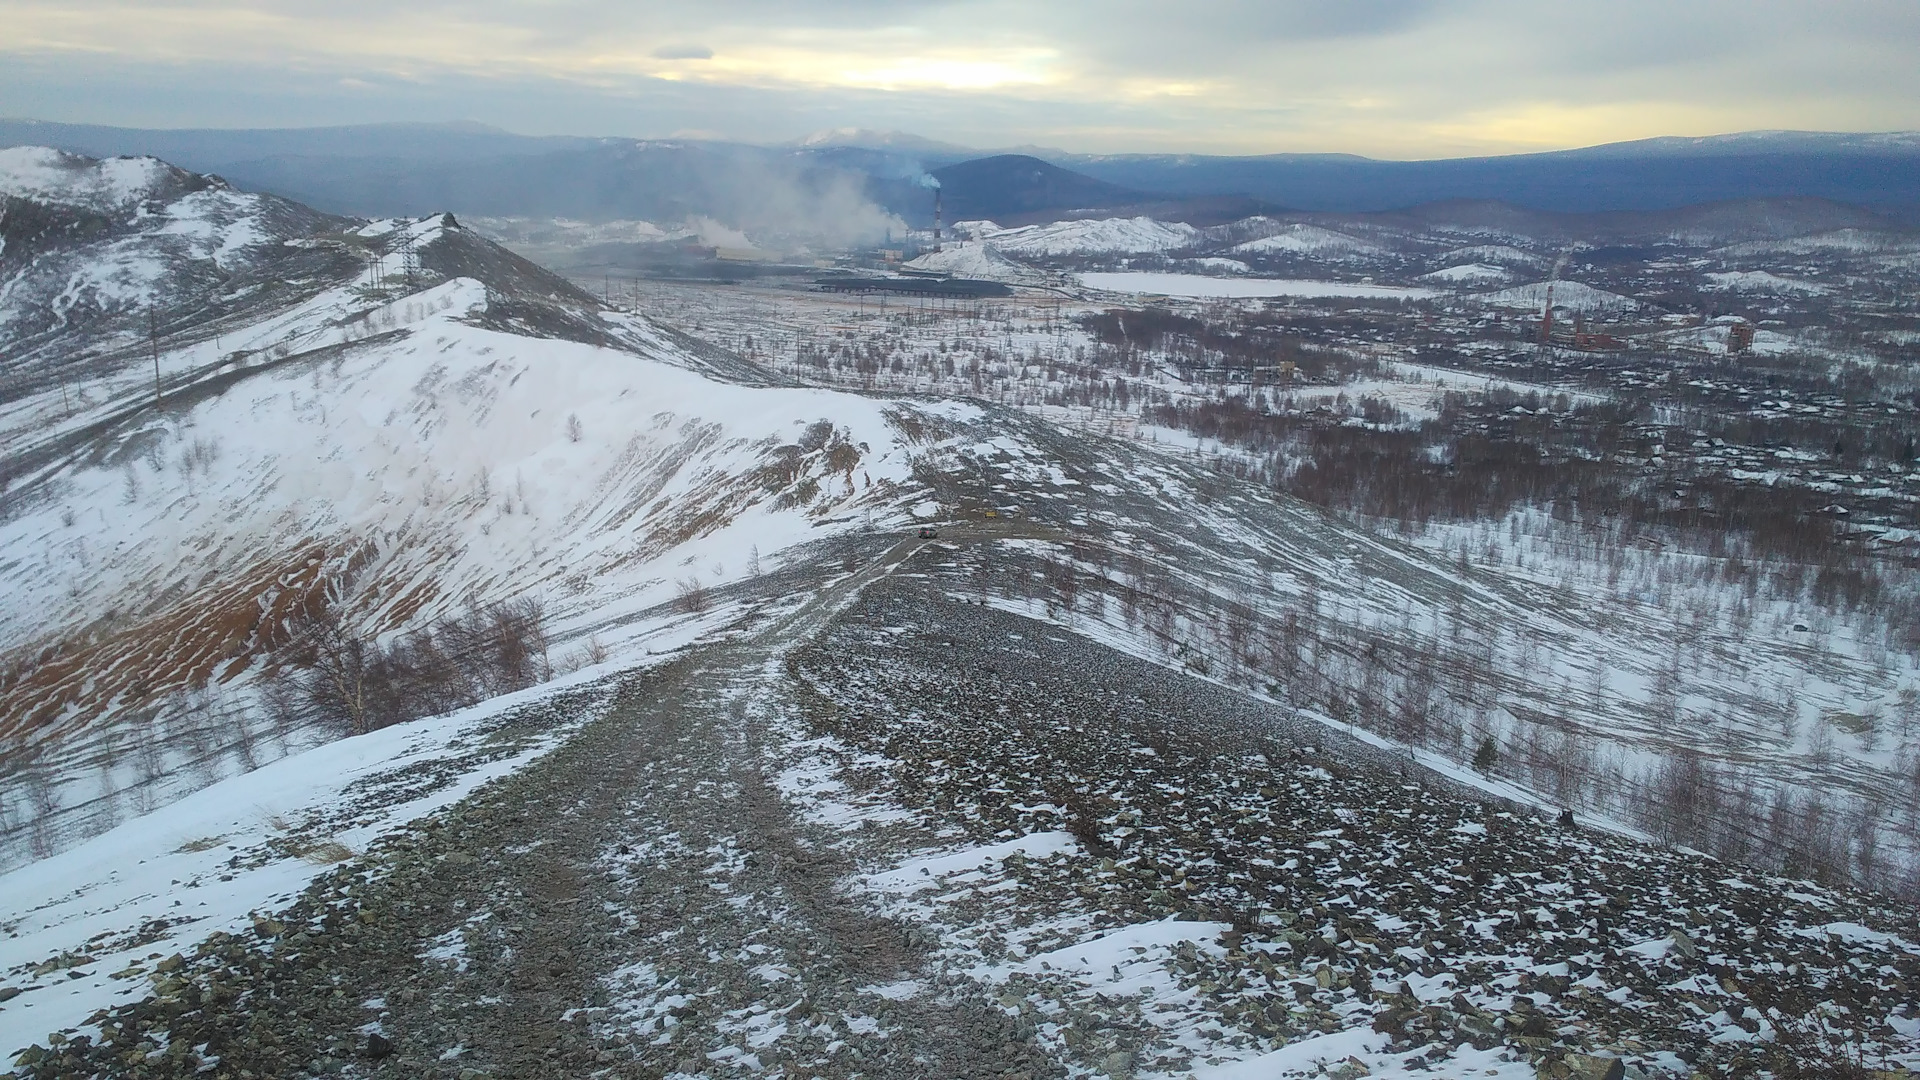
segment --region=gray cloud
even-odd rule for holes
[[[1551,0],[1122,0],[921,0],[708,0],[704,3],[474,0],[340,0],[328,5],[259,0],[238,20],[221,0],[128,6],[125,0],[0,0],[0,97],[9,113],[83,122],[226,126],[471,118],[526,132],[658,136],[688,129],[772,142],[826,127],[896,128],[977,147],[1033,143],[1083,150],[1352,151],[1398,157],[1523,150],[1645,136],[1775,127],[1867,130],[1920,127],[1919,6],[1908,0],[1611,0],[1604,4]]]
[[[713,58],[715,52],[710,48],[698,45],[670,45],[654,49],[650,54],[653,58],[668,60],[708,60]]]

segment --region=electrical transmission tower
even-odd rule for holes
[[[399,271],[402,287],[410,287],[419,275],[418,257],[413,241],[411,219],[407,219],[399,226],[395,249],[399,265]]]
[[[1538,341],[1536,348],[1536,357],[1549,358],[1553,355],[1552,336],[1555,286],[1560,279],[1562,272],[1570,261],[1572,249],[1570,248],[1562,252],[1556,261],[1549,276]]]

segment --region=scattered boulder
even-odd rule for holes
[[[395,1049],[394,1045],[388,1038],[377,1032],[369,1033],[363,1053],[366,1057],[373,1060],[381,1060],[391,1055]]]

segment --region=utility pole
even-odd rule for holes
[[[150,347],[154,370],[155,401],[157,407],[161,402],[162,398],[161,391],[157,312],[156,307],[150,306],[148,312]]]

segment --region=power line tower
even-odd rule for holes
[[[1536,351],[1536,355],[1543,359],[1552,357],[1552,333],[1555,287],[1562,272],[1570,260],[1571,248],[1561,253],[1555,263],[1547,283],[1547,288]]]
[[[1553,301],[1555,281],[1550,280],[1547,284],[1546,296],[1541,321],[1538,343],[1540,350],[1544,352],[1550,350],[1553,316]]]
[[[419,275],[418,257],[413,241],[411,219],[405,219],[399,227],[395,250],[398,259],[402,288],[410,287]]]

